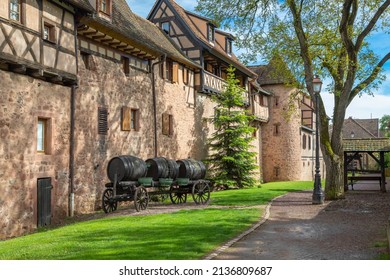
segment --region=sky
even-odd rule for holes
[[[387,77],[378,90],[372,96],[365,94],[360,97],[356,97],[349,106],[346,113],[346,118],[351,117],[358,119],[363,119],[380,118],[385,114],[390,115],[390,60],[385,65],[384,69]],[[142,17],[146,18],[154,4],[156,0],[126,0],[134,13]],[[382,54],[390,50],[390,34],[379,34],[373,37],[371,41],[372,46],[375,51]],[[328,116],[332,116],[333,112],[333,95],[325,91],[327,80],[323,80],[324,84],[321,95],[325,105]],[[187,10],[194,11],[196,4],[196,0],[176,0],[177,3]],[[240,52],[236,50],[235,53]]]

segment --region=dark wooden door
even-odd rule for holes
[[[38,193],[37,207],[38,209],[38,227],[43,227],[51,224],[51,191],[52,187],[51,182],[51,178],[40,178],[37,183]]]

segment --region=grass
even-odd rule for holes
[[[294,191],[312,188],[312,182],[281,182],[264,184],[262,188],[224,191],[212,193],[210,205],[219,206],[241,206],[247,208],[236,208],[232,207],[220,208],[209,208],[193,210],[183,210],[175,213],[144,216],[132,216],[112,217],[74,224],[5,241],[0,242],[0,259],[36,259],[55,260],[102,259],[106,260],[117,259],[140,260],[179,259],[199,259],[228,240],[236,236],[259,220],[263,212],[257,206],[265,204],[275,197],[290,191]]]

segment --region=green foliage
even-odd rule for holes
[[[380,131],[384,133],[384,136],[390,138],[390,115],[384,115],[380,120]]]
[[[43,231],[33,234],[0,242],[0,260],[24,260],[28,259],[35,260],[167,260],[201,259],[205,255],[243,231],[259,220],[262,213],[258,207],[269,202],[273,198],[289,191],[302,190],[312,188],[312,182],[279,182],[265,184],[260,188],[214,192],[211,197],[211,205],[223,207],[192,210],[184,210],[174,213],[143,216],[124,216],[110,217],[72,224],[60,228]],[[241,206],[240,208],[227,208],[223,206]]]
[[[253,136],[254,128],[250,126],[250,122],[254,119],[243,110],[244,100],[244,94],[245,90],[239,86],[239,82],[235,77],[235,69],[230,66],[228,70],[227,85],[223,92],[213,97],[213,99],[216,103],[215,114],[212,121],[216,130],[212,135],[209,140],[210,155],[207,161],[209,165],[209,174],[212,180],[218,185],[229,187],[235,186],[239,188],[249,187],[253,187],[256,183],[252,173],[257,168],[255,160],[256,153],[249,151],[252,147],[250,143],[254,140]]]

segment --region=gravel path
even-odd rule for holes
[[[358,190],[346,192],[346,199],[331,202],[327,202],[323,205],[312,205],[312,192],[308,191],[289,193],[274,200],[270,209],[270,215],[267,220],[251,233],[218,254],[212,259],[225,260],[253,260],[257,259],[282,260],[328,259],[333,260],[343,259],[352,260],[365,260],[374,259],[386,249],[382,246],[386,240],[386,224],[390,214],[390,193],[382,193],[378,191],[368,191]],[[375,247],[380,243],[382,247]]]

